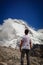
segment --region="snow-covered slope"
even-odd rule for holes
[[[20,41],[20,40],[24,34],[25,27],[26,29],[27,27],[30,31],[29,36],[30,34],[31,39],[33,44],[43,44],[43,33],[36,31],[32,28],[28,26],[26,22],[22,20],[16,19],[12,19],[11,18],[4,20],[4,21],[3,25],[0,25],[0,45],[5,46],[10,46],[14,48],[16,47],[17,43],[21,42]]]

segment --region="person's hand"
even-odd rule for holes
[[[20,47],[20,51],[21,53],[21,49]]]
[[[20,45],[20,51],[21,53],[21,49],[23,42],[23,40],[21,40]]]
[[[30,39],[30,50],[32,47],[32,43]]]

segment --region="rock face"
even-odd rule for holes
[[[6,65],[8,64],[4,62],[0,62],[0,65]]]
[[[20,61],[20,58],[18,57],[19,53],[18,50],[12,49],[14,48],[6,47],[1,47],[0,45],[0,62],[5,62],[9,65],[15,65],[16,62]]]
[[[4,47],[0,46],[0,65],[20,65],[20,51],[16,49],[10,47],[6,47],[2,46]],[[39,64],[43,65],[43,58],[42,58],[38,55],[38,56],[34,54],[32,57],[32,52],[31,50],[30,60],[30,64],[33,65],[41,65]],[[24,61],[25,65],[26,65],[26,59],[24,57]],[[36,54],[40,54],[39,51],[35,51],[38,53]],[[39,48],[39,50],[40,50],[40,49]]]
[[[33,47],[30,52],[30,55],[33,56],[39,57],[43,57],[43,45],[34,44]]]

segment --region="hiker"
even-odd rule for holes
[[[29,54],[29,50],[31,49],[32,45],[31,44],[31,40],[28,34],[29,32],[28,28],[27,30],[26,28],[24,32],[25,34],[22,39],[20,43],[20,47],[21,57],[21,65],[24,65],[24,56],[26,53],[27,65],[30,65]]]

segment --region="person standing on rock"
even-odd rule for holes
[[[31,50],[32,45],[31,44],[31,40],[28,34],[29,32],[28,28],[27,30],[26,28],[24,32],[25,34],[22,39],[20,43],[20,47],[21,57],[21,65],[24,65],[24,56],[26,53],[27,65],[30,65],[29,52],[30,48]]]

